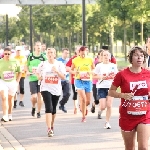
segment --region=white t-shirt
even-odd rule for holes
[[[96,88],[110,88],[111,85],[113,81],[113,77],[112,76],[118,73],[117,65],[113,63],[106,64],[100,63],[98,64],[97,64],[95,68],[94,73],[98,75],[102,75],[108,77],[106,80],[98,80],[97,85],[96,83]]]
[[[66,70],[64,64],[62,62],[55,60],[54,64],[51,64],[47,61],[41,62],[38,67],[37,69],[37,73],[41,75],[43,78],[43,80],[41,82],[41,91],[47,91],[51,93],[53,95],[57,95],[57,96],[61,95],[62,89],[61,82],[61,78],[55,73],[51,71],[53,70],[51,70],[54,65],[58,71],[64,74],[66,74]]]

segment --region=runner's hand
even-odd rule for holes
[[[52,68],[52,70],[53,72],[58,73],[58,71],[54,65]]]
[[[126,100],[132,100],[134,96],[134,93],[124,93],[123,98]]]

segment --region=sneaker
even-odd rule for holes
[[[54,135],[53,130],[49,129],[51,130],[48,130],[48,137],[53,137]]]
[[[35,114],[35,108],[32,108],[31,116],[32,115],[34,118]]]
[[[98,119],[102,119],[101,115],[102,113],[102,111],[99,111],[98,114]]]
[[[111,129],[111,127],[109,123],[110,122],[106,122],[104,128],[107,129]]]
[[[82,118],[81,122],[86,122],[86,119],[84,118]]]
[[[8,122],[9,121],[7,116],[3,116],[1,120],[1,121],[6,122]]]
[[[24,105],[23,101],[20,101],[19,104],[21,107],[24,107]]]
[[[14,108],[18,107],[17,106],[17,100],[14,100]]]
[[[94,113],[95,113],[95,105],[94,107],[92,103],[92,105],[91,112]]]
[[[8,116],[8,120],[11,121],[12,121],[12,114],[9,114]]]
[[[61,110],[65,113],[67,113],[67,111],[64,105],[60,105],[59,108]]]
[[[41,118],[40,112],[38,113],[37,114],[37,118]]]

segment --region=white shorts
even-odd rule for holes
[[[8,93],[8,95],[15,96],[15,92],[16,93],[18,88],[18,84],[16,80],[9,82],[3,81],[5,80],[0,79],[0,91],[4,91]]]

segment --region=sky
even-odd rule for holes
[[[16,17],[19,12],[20,12],[21,8],[17,6],[14,4],[0,4],[0,15],[4,15],[8,14],[9,17]]]

